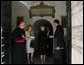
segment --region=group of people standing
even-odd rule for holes
[[[12,45],[11,43],[12,47],[12,63],[15,64],[34,64],[33,59],[34,47],[34,43],[31,41],[35,40],[35,36],[33,32],[32,31],[32,26],[30,25],[27,26],[27,30],[26,32],[24,31],[25,23],[25,22],[21,20],[22,21],[18,21],[17,23],[17,27],[12,33]],[[64,32],[62,26],[60,24],[59,20],[55,19],[57,20],[54,20],[54,26],[57,28],[54,35],[50,34],[45,31],[45,26],[43,25],[40,26],[40,33],[39,31],[37,36],[38,42],[38,52],[40,56],[41,62],[41,64],[46,64],[45,59],[46,61],[47,48],[49,48],[48,43],[49,45],[49,41],[46,40],[51,39],[53,39],[53,42],[52,46],[53,44],[54,58],[54,64],[63,64],[63,52],[65,48],[64,41]],[[49,32],[50,32],[49,28],[48,31]]]

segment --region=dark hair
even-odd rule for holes
[[[60,22],[57,18],[56,20],[55,18],[54,23],[60,24]]]
[[[17,26],[21,25],[20,24],[20,21],[17,21]]]
[[[47,30],[50,30],[50,27],[48,25]]]
[[[17,26],[19,26],[21,22],[22,21],[24,20],[18,20],[17,22]]]

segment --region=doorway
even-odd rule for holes
[[[11,23],[11,4],[12,4],[12,1],[8,1],[6,2],[6,1],[3,1],[1,2],[1,26],[3,28],[5,27],[7,30],[6,32],[8,31],[9,36],[8,35],[6,39],[4,38],[4,40],[7,40],[6,44],[7,46],[6,47],[7,48],[6,51],[3,52],[6,54],[6,57],[3,58],[1,58],[3,64],[3,62],[6,62],[4,64],[11,64],[11,41],[10,41],[11,27],[12,27],[11,24],[8,23]],[[66,5],[67,7],[66,7],[67,8],[66,11],[67,11],[67,27],[66,27],[66,30],[67,30],[67,40],[66,41],[68,44],[67,44],[67,50],[66,51],[67,51],[67,60],[66,61],[67,61],[67,64],[71,64],[71,1],[66,1]],[[34,34],[37,35],[37,33],[39,32],[39,24],[41,24],[41,23],[39,23],[39,21],[41,22],[43,22],[44,25],[46,26],[48,24],[50,27],[53,34],[53,29],[51,23],[49,23],[50,22],[44,19],[42,19],[35,22],[34,24],[33,27],[35,27],[36,30],[33,29],[35,33]],[[3,46],[3,50],[5,49],[5,46],[2,45],[0,45]],[[3,40],[2,43],[5,44]],[[1,54],[4,53],[1,51]],[[7,8],[6,6],[8,6]],[[5,31],[5,29],[3,31]],[[37,50],[35,50],[37,52]],[[45,21],[45,22],[42,21]],[[45,23],[45,22],[47,22]],[[4,35],[5,36],[5,34]],[[1,56],[1,57],[3,57]],[[10,15],[9,15],[10,14]],[[1,49],[2,50],[2,49]],[[9,50],[10,50],[10,51]],[[4,54],[3,55],[4,55]],[[5,60],[5,61],[4,61]]]

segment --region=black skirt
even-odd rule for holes
[[[23,42],[24,43],[14,43],[13,48],[13,49],[12,53],[13,51],[12,55],[13,59],[12,57],[13,61],[12,59],[13,64],[27,64],[27,59],[26,50],[26,46],[24,45],[27,45]]]
[[[39,55],[46,55],[47,53],[47,47],[45,46],[40,46],[39,49]]]

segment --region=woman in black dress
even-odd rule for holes
[[[17,24],[17,28],[13,31],[12,36],[12,42],[14,42],[10,45],[12,45],[12,63],[15,64],[26,64],[27,60],[26,53],[26,45],[24,37],[25,37],[25,33],[24,29],[25,25],[24,21],[18,21]]]
[[[45,26],[43,24],[41,27],[41,30],[38,34],[38,42],[39,52],[41,60],[41,63],[44,64],[45,64],[45,60],[47,51],[46,52],[47,47],[46,38],[47,40],[47,35],[45,31]]]

